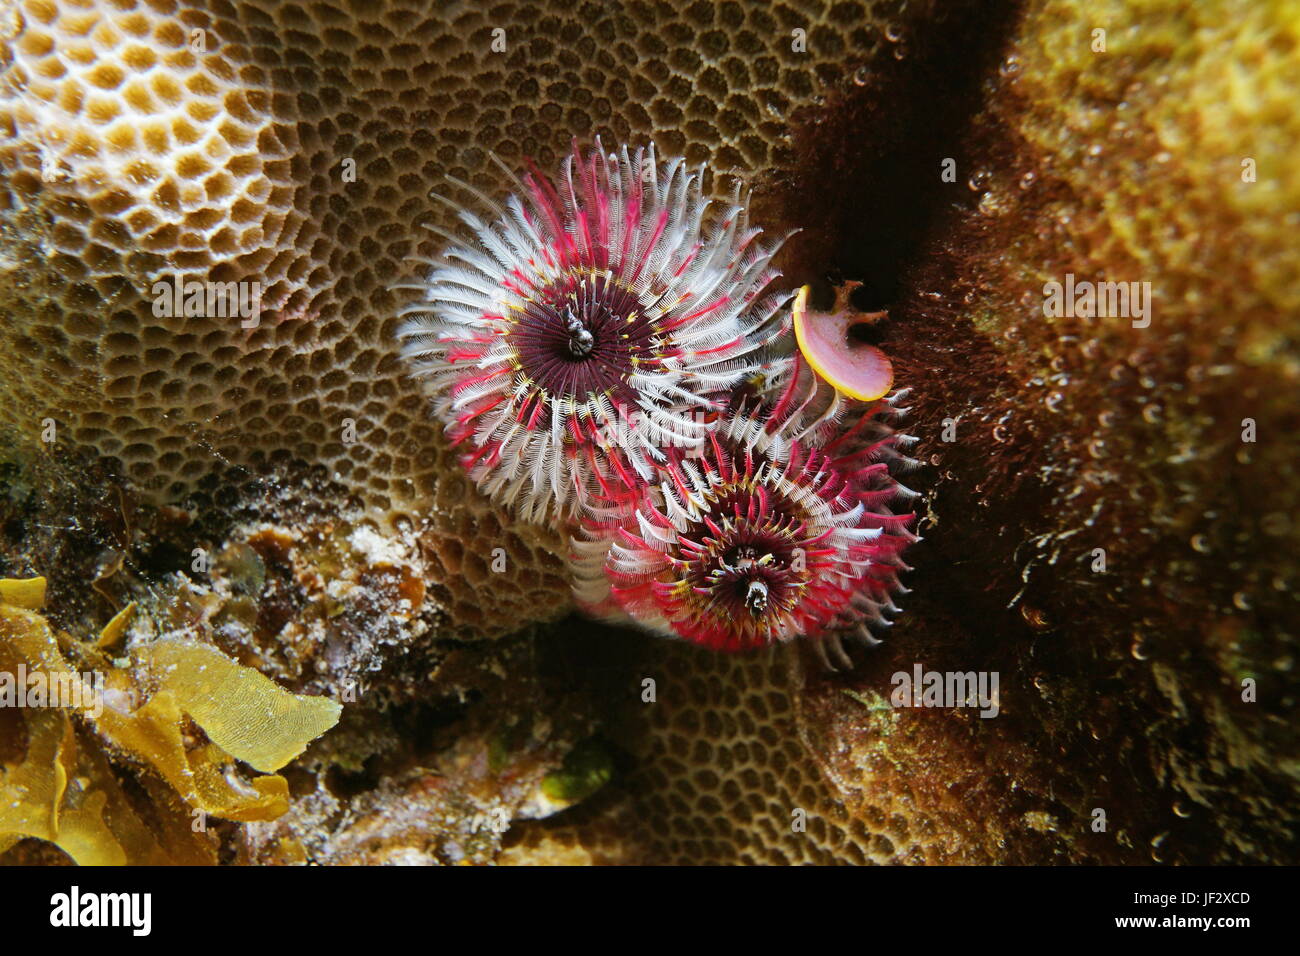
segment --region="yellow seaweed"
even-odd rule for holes
[[[291,694],[254,669],[240,665],[211,646],[191,642],[167,640],[150,645],[139,651],[139,659],[156,672],[162,671],[161,693],[171,693],[179,705],[221,749],[259,770],[271,773],[298,756],[310,741],[338,722],[342,705],[326,698]]]
[[[0,853],[25,836],[52,841],[80,865],[215,863],[215,848],[200,825],[204,814],[236,821],[266,821],[282,815],[290,806],[287,781],[274,773],[337,721],[342,707],[331,700],[291,694],[252,668],[244,667],[211,646],[192,641],[169,640],[135,649],[132,667],[118,667],[102,648],[117,643],[135,606],[130,604],[106,626],[95,644],[57,633],[29,605],[43,603],[44,583],[8,581],[0,603],[0,673],[42,674],[49,684],[78,689],[81,695],[12,711],[24,726],[27,745],[21,757],[0,763]],[[149,813],[142,819],[109,765],[126,757],[153,772],[139,778],[150,798]],[[249,779],[236,760],[268,773]],[[186,734],[196,723],[207,739]]]
[[[0,579],[0,603],[31,610],[40,610],[44,606],[46,590],[46,579],[40,576],[27,579]]]
[[[136,602],[131,602],[116,615],[112,619],[102,630],[96,643],[98,648],[112,648],[120,640],[136,609]]]

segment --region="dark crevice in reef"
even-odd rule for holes
[[[969,222],[980,195],[968,185],[982,158],[973,130],[1020,15],[1020,4],[971,4],[914,9],[896,44],[884,43],[875,61],[865,64],[821,110],[802,116],[794,129],[798,166],[775,183],[769,199],[781,212],[782,225],[803,227],[782,264],[793,281],[813,283],[815,305],[829,306],[829,281],[857,280],[850,304],[863,311],[889,309],[888,319],[853,329],[854,338],[883,348],[894,363],[897,387],[915,387],[905,430],[924,439],[916,452],[924,467],[903,480],[923,493],[940,481],[943,472],[976,475],[989,442],[966,427],[959,442],[939,444],[944,418],[995,403],[999,390],[1015,388],[994,349],[964,316],[963,297],[970,291],[960,257],[946,254],[951,239]],[[1009,629],[1028,636],[1030,630],[1018,612],[1008,612],[1003,591],[1010,582],[992,580],[992,567],[1015,568],[1010,552],[995,561],[990,551],[938,555],[943,539],[910,549],[911,585],[944,567],[944,587],[964,630],[963,643],[995,647]],[[989,503],[978,479],[949,483],[949,493],[964,496],[959,508],[988,515]],[[1048,501],[1048,489],[1019,482],[1011,521]],[[1034,448],[999,447],[1000,467],[1013,467],[1033,457]],[[952,183],[942,176],[947,159],[955,163]],[[1011,538],[991,546],[992,551],[1015,548]]]
[[[800,163],[773,191],[785,225],[806,227],[782,265],[795,282],[813,282],[820,308],[830,304],[824,277],[861,281],[851,305],[865,311],[889,309],[889,318],[868,328],[866,339],[891,355],[898,386],[915,388],[905,430],[922,438],[913,453],[924,466],[903,480],[926,495],[917,505],[926,541],[908,551],[906,613],[876,652],[853,651],[859,667],[852,675],[812,675],[813,692],[847,684],[888,692],[891,674],[920,662],[927,670],[997,670],[1006,707],[996,722],[973,728],[970,753],[944,753],[951,766],[974,768],[978,786],[963,798],[1018,837],[1016,844],[991,851],[1006,862],[1050,859],[1062,850],[1054,828],[1068,827],[1065,843],[1073,860],[1151,862],[1147,844],[1160,833],[1161,820],[1142,811],[1163,788],[1152,778],[1143,749],[1113,739],[1127,719],[1136,727],[1159,717],[1158,701],[1134,702],[1134,686],[1090,645],[1066,640],[1057,627],[1086,629],[1085,618],[1069,619],[1076,568],[1046,565],[1026,546],[1044,515],[1053,515],[1062,472],[1047,478],[1062,437],[1040,428],[1026,411],[1021,383],[998,349],[972,322],[971,302],[987,301],[987,263],[1011,236],[995,235],[979,216],[977,171],[985,167],[1008,177],[1026,161],[1023,147],[999,123],[989,98],[1020,8],[972,6],[921,15],[925,29],[906,30],[907,57],[873,63],[796,134]],[[1092,834],[1087,826],[1092,807],[1123,808],[1123,828],[1136,847],[1122,851],[1113,834]],[[1082,701],[1069,676],[1091,671],[1105,699]],[[956,419],[956,441],[941,439],[946,419]],[[940,177],[946,159],[955,160],[955,182]],[[992,767],[1017,767],[1014,778],[987,774]]]
[[[981,159],[973,130],[1020,15],[1020,4],[971,4],[914,9],[896,44],[887,43],[821,110],[801,117],[795,131],[798,167],[777,184],[771,198],[784,212],[783,224],[804,227],[782,264],[796,282],[812,281],[815,299],[829,305],[826,277],[862,282],[849,301],[861,311],[889,310],[886,320],[854,328],[854,338],[881,347],[892,357],[898,387],[916,387],[905,429],[924,438],[916,453],[925,466],[905,481],[924,492],[948,470],[972,476],[988,442],[967,429],[958,443],[937,444],[945,417],[995,402],[998,390],[1014,388],[994,349],[963,315],[963,298],[970,290],[959,257],[945,254],[947,242],[969,222],[980,195],[969,186]],[[921,580],[931,564],[946,567],[944,593],[956,595],[963,625],[980,635],[981,643],[994,646],[1007,629],[1028,633],[1020,614],[1009,612],[987,569],[997,564],[1014,569],[1015,561],[994,562],[989,554],[933,555],[933,546],[926,543],[908,552]],[[1047,502],[1048,490],[1023,483],[1016,487],[1015,513],[1024,514]],[[961,482],[964,508],[987,512],[989,505],[978,481]],[[1009,466],[1033,455],[1033,448],[1001,447],[1001,465]],[[953,177],[942,176],[947,160],[954,162]]]
[[[925,5],[913,11],[895,43],[882,43],[875,59],[856,70],[845,65],[853,80],[831,95],[824,108],[804,111],[792,126],[797,166],[780,177],[767,201],[776,205],[781,223],[805,230],[792,240],[783,262],[792,279],[822,285],[827,271],[864,283],[853,303],[866,312],[895,306],[907,299],[909,264],[915,262],[952,204],[971,204],[972,194],[966,185],[972,169],[965,151],[968,126],[981,107],[985,81],[994,74],[1019,16],[1019,4],[970,3],[963,5]],[[941,181],[942,162],[956,160],[956,182]]]
[[[1005,862],[1052,860],[1137,863],[1230,860],[1297,839],[1294,825],[1261,808],[1286,805],[1289,783],[1260,761],[1254,739],[1268,734],[1258,710],[1241,702],[1229,679],[1283,653],[1267,651],[1271,618],[1261,611],[1252,630],[1214,611],[1234,598],[1201,589],[1238,587],[1236,574],[1194,577],[1185,569],[1187,544],[1144,513],[1177,487],[1177,469],[1140,464],[1173,452],[1118,445],[1123,438],[1160,430],[1133,428],[1144,408],[1141,368],[1155,381],[1177,380],[1187,364],[1173,342],[1075,367],[1071,349],[1058,345],[1052,353],[1063,369],[1095,386],[1076,395],[1073,417],[1052,417],[1028,383],[1044,360],[1036,351],[990,341],[980,328],[1014,329],[1013,312],[1027,310],[1016,257],[1003,256],[1018,240],[1030,241],[1057,201],[1080,209],[1071,181],[1019,137],[1009,119],[1025,108],[998,78],[1004,38],[1017,19],[1015,6],[997,13],[963,9],[928,17],[904,61],[867,64],[863,82],[804,119],[799,168],[775,182],[773,222],[805,228],[782,265],[793,280],[818,282],[827,274],[864,282],[852,305],[891,312],[869,334],[893,359],[897,386],[915,388],[905,429],[922,438],[914,452],[925,467],[904,481],[923,492],[922,544],[908,551],[906,613],[876,652],[853,651],[860,668],[852,675],[812,676],[813,692],[831,693],[846,680],[861,689],[888,690],[891,673],[921,661],[926,669],[1000,671],[1004,709],[997,720],[971,729],[969,745],[938,737],[933,752],[946,767],[968,760],[985,767],[983,794],[963,796],[1018,839],[995,854]],[[1230,457],[1218,455],[1221,491],[1188,498],[1206,511],[1230,515],[1249,493]],[[1088,428],[1105,412],[1129,424],[1112,432],[1106,484],[1088,484]],[[1033,190],[1016,192],[1010,214],[981,216],[979,170],[1008,183],[1035,174]],[[1090,574],[1086,559],[1102,544],[1112,565],[1105,575]],[[1064,274],[1073,260],[1049,246],[1037,252]],[[1235,425],[1252,407],[1234,404],[1219,417]],[[955,158],[956,182],[942,182],[940,163]],[[1107,832],[1091,831],[1098,807],[1111,817]],[[1212,547],[1249,567],[1249,558],[1216,541]],[[940,438],[948,418],[957,420],[955,441]],[[1214,792],[1216,812],[1197,802]]]

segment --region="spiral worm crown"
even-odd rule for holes
[[[419,288],[424,300],[405,309],[403,353],[427,384],[452,441],[464,447],[463,463],[479,487],[529,520],[579,516],[650,480],[668,448],[699,450],[733,386],[756,368],[756,356],[785,326],[775,320],[790,296],[762,293],[776,274],[768,265],[777,247],[758,243],[761,230],[749,226],[741,194],[726,209],[714,210],[701,194],[702,171],[691,173],[680,159],[659,163],[653,148],[605,154],[598,145],[585,157],[575,146],[555,184],[531,168],[502,206],[463,183],[491,217],[489,222],[467,208],[456,211],[475,239],[467,244],[444,232],[448,245]]]

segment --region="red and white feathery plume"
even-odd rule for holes
[[[790,295],[763,293],[776,274],[769,263],[778,246],[759,243],[760,230],[749,225],[739,188],[730,205],[718,210],[702,196],[701,177],[678,159],[659,162],[653,149],[607,153],[598,148],[585,156],[575,145],[554,184],[532,167],[502,205],[464,183],[488,217],[457,207],[458,216],[474,235],[469,243],[436,229],[449,243],[419,288],[424,299],[404,309],[403,354],[433,396],[435,414],[446,424],[451,441],[463,449],[463,464],[479,487],[530,521],[583,515],[599,507],[622,509],[667,458],[665,449],[699,450],[727,403],[729,390],[756,367],[754,356],[786,327],[782,310]]]
[[[914,514],[894,514],[891,507],[916,495],[891,476],[890,466],[909,462],[897,450],[912,439],[894,432],[887,421],[906,412],[895,405],[905,392],[850,411],[848,424],[836,429],[830,421],[844,409],[840,398],[805,372],[796,356],[775,402],[743,402],[728,414],[697,456],[673,452],[656,486],[646,489],[631,516],[620,521],[589,518],[574,545],[576,596],[585,611],[609,619],[627,618],[652,631],[724,651],[746,651],[803,636],[816,640],[816,648],[829,668],[828,652],[849,667],[840,637],[848,632],[874,644],[868,626],[890,624],[884,613],[897,611],[891,594],[900,591],[901,551],[918,538],[908,530]]]

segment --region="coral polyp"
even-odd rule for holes
[[[623,614],[649,630],[722,651],[747,651],[804,636],[815,639],[818,652],[847,664],[840,638],[846,632],[870,641],[869,625],[888,625],[887,612],[897,611],[890,594],[900,590],[901,551],[916,538],[907,528],[914,516],[890,509],[915,494],[891,476],[891,463],[904,460],[895,447],[906,440],[885,423],[900,412],[893,404],[902,393],[862,409],[821,448],[814,444],[829,416],[824,413],[805,425],[808,396],[795,400],[815,379],[796,368],[776,404],[735,408],[709,436],[705,450],[694,456],[674,451],[657,484],[647,489],[632,517],[619,522],[586,521],[586,539],[575,543],[579,602],[590,612],[609,618]],[[839,409],[840,401],[832,397],[827,409]]]
[[[598,145],[586,156],[575,145],[555,183],[531,167],[502,205],[462,183],[492,217],[488,222],[469,209],[456,210],[473,241],[440,232],[448,244],[419,286],[423,299],[405,309],[404,355],[426,384],[451,441],[463,448],[462,463],[482,489],[530,520],[581,515],[609,497],[611,488],[630,488],[649,479],[669,448],[699,449],[733,385],[756,368],[754,356],[785,327],[775,320],[789,296],[763,293],[776,274],[769,265],[777,246],[759,243],[760,229],[750,227],[740,191],[720,210],[702,195],[703,169],[691,173],[680,159],[658,161],[654,148],[605,154]]]

